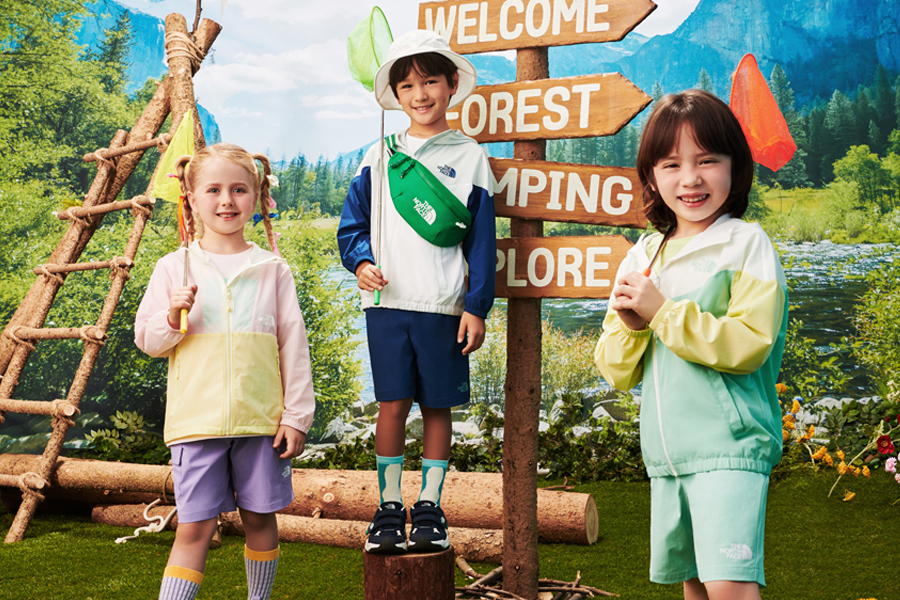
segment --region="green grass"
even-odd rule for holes
[[[795,205],[803,207],[812,211],[817,210],[824,197],[829,191],[825,189],[799,188],[790,190],[774,189],[768,189],[763,196],[763,200],[774,213],[790,213]]]
[[[766,571],[769,587],[762,591],[764,600],[856,600],[861,598],[900,599],[900,584],[896,575],[900,554],[897,531],[900,524],[900,505],[891,506],[900,495],[900,487],[884,472],[873,473],[872,480],[844,478],[831,499],[826,496],[834,480],[834,472],[815,473],[805,469],[774,481],[770,487],[766,542]],[[122,545],[113,544],[116,537],[132,533],[129,529],[93,524],[84,516],[38,515],[23,542],[0,547],[0,571],[3,575],[0,600],[24,599],[97,600],[157,598],[160,577],[174,536],[172,532],[148,535]],[[592,547],[540,544],[541,577],[572,580],[579,570],[586,584],[620,594],[625,599],[680,599],[680,587],[655,585],[648,582],[649,546],[649,483],[601,482],[577,486],[576,490],[594,494],[600,513],[600,540]],[[343,600],[362,600],[362,552],[304,544],[284,543],[273,599],[339,598]],[[211,551],[199,599],[246,599],[241,537],[226,536],[222,547]],[[0,516],[0,527],[7,532],[13,516],[4,510]],[[851,502],[840,501],[846,488],[858,492]],[[472,564],[483,574],[495,565]],[[465,584],[458,573],[457,585]]]

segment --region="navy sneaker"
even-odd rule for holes
[[[406,527],[406,510],[402,503],[394,502],[384,502],[378,507],[371,523],[367,529],[367,538],[364,551],[375,554],[401,554],[407,552]]]
[[[410,511],[412,523],[412,527],[409,538],[408,551],[413,552],[439,552],[449,547],[449,540],[447,522],[441,508],[433,502],[427,501],[418,501]]]

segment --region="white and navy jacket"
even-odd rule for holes
[[[378,144],[373,145],[366,154],[350,186],[343,209],[337,235],[343,265],[354,274],[361,261],[370,261],[379,265],[388,283],[381,293],[379,307],[458,316],[465,312],[484,318],[492,307],[495,289],[496,241],[492,174],[485,152],[474,140],[455,130],[448,130],[431,138],[414,154],[406,148],[406,131],[396,134],[397,150],[412,156],[429,169],[470,211],[473,221],[469,234],[460,245],[446,248],[436,246],[419,236],[397,212],[390,197],[387,176],[377,177]],[[382,188],[381,244],[377,238],[377,213],[373,214],[372,185],[373,171]],[[374,306],[373,293],[361,291],[363,309]],[[385,143],[382,174],[390,157]]]

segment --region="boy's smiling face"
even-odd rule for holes
[[[429,138],[449,129],[446,117],[446,112],[452,95],[457,92],[458,78],[454,77],[452,82],[448,82],[446,76],[442,75],[424,76],[418,73],[417,68],[412,68],[406,77],[396,85],[396,96],[401,106],[410,119],[409,135],[420,138]]]

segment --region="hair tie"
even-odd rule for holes
[[[254,227],[258,223],[263,220],[263,216],[259,213],[255,213],[252,218]],[[279,213],[275,212],[273,212],[268,214],[270,219],[275,219],[279,218]]]

